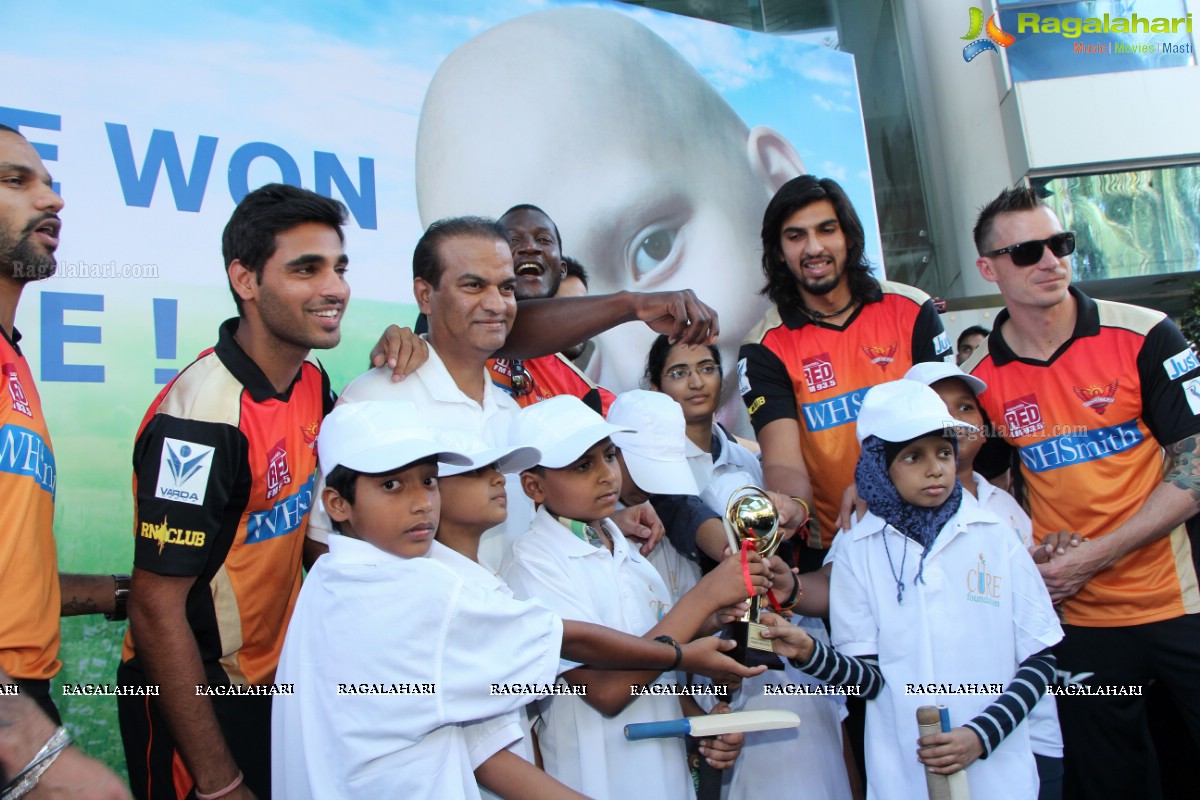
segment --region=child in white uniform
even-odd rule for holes
[[[777,639],[776,650],[810,675],[860,688],[868,703],[866,747],[870,797],[906,800],[926,795],[924,770],[945,775],[965,768],[973,800],[1031,800],[1038,795],[1038,780],[1025,719],[1053,677],[1054,661],[1048,649],[1063,636],[1043,583],[1026,549],[995,515],[981,508],[956,479],[955,432],[972,427],[950,417],[941,398],[929,386],[903,380],[877,385],[864,396],[856,428],[862,449],[856,472],[857,491],[867,501],[869,513],[842,536],[832,573],[830,596],[833,650],[775,616],[768,636]],[[954,729],[917,740],[915,712],[920,705],[947,704]]]
[[[301,589],[282,651],[275,682],[294,685],[294,694],[275,696],[272,711],[272,779],[274,796],[288,800],[401,797],[479,798],[461,723],[521,709],[527,699],[519,695],[492,695],[487,683],[550,683],[557,675],[562,636],[562,621],[540,605],[503,598],[469,583],[427,555],[438,521],[437,459],[456,464],[467,461],[422,428],[403,424],[420,419],[413,404],[365,402],[340,406],[324,419],[319,439],[319,455],[327,480],[323,500],[341,535],[330,537],[330,552],[318,560]]]
[[[976,497],[980,505],[996,515],[1004,527],[1010,529],[1028,550],[1035,548],[1031,519],[1011,495],[995,487],[972,468],[986,437],[981,433],[959,438],[957,475],[965,490]],[[966,374],[956,365],[945,362],[926,362],[914,365],[904,377],[930,386],[944,401],[951,415],[961,421],[984,430],[985,421],[976,397],[987,389],[986,383],[979,378]],[[1030,713],[1028,720],[1031,743],[1038,769],[1040,786],[1039,800],[1057,800],[1062,797],[1063,758],[1063,743],[1054,695],[1045,694]],[[1080,538],[1077,533],[1074,538],[1077,544]]]
[[[537,597],[567,619],[594,622],[637,635],[649,633],[688,641],[713,611],[738,602],[747,595],[740,562],[731,559],[705,577],[672,608],[672,600],[661,577],[606,518],[617,508],[621,479],[610,434],[624,429],[608,424],[576,398],[561,395],[521,410],[509,440],[530,443],[543,453],[539,466],[522,474],[524,489],[539,507],[531,529],[514,544],[512,562],[504,577],[519,597]],[[599,800],[645,797],[660,800],[688,800],[694,796],[683,742],[677,738],[626,742],[622,728],[632,722],[666,721],[682,716],[678,698],[665,694],[636,695],[641,686],[668,687],[675,683],[674,674],[610,673],[568,666],[562,678],[567,684],[587,687],[587,696],[556,696],[540,703],[536,729],[546,771],[569,786]],[[766,590],[761,560],[755,553],[751,560],[755,592]]]

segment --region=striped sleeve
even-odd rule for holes
[[[984,746],[983,758],[987,758],[994,750],[1027,716],[1044,695],[1055,674],[1055,658],[1049,649],[1030,656],[1020,664],[1014,677],[1003,693],[977,716],[964,725],[978,734]]]
[[[878,695],[884,684],[884,680],[879,668],[877,655],[865,655],[860,657],[848,656],[825,644],[814,639],[814,651],[812,657],[803,664],[794,659],[788,659],[794,667],[831,685],[846,686],[858,686],[861,698],[872,700]]]

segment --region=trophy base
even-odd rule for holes
[[[725,636],[735,642],[735,648],[727,654],[736,661],[750,667],[766,665],[769,669],[785,669],[782,659],[773,652],[772,642],[761,635],[766,626],[759,623],[741,620],[725,625]]]

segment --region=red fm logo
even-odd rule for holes
[[[280,493],[283,487],[291,483],[291,477],[287,459],[286,446],[286,439],[282,439],[267,453],[267,469],[266,474],[267,486],[266,499],[271,499]]]
[[[1037,401],[1036,394],[1030,394],[1011,401],[1005,404],[1004,420],[1010,437],[1015,438],[1033,434],[1044,430],[1044,424],[1041,411]]]
[[[12,409],[29,417],[33,416],[27,397],[23,390],[15,364],[5,364],[2,368],[12,403]]]
[[[833,387],[837,385],[832,364],[828,352],[826,352],[803,360],[803,368],[807,385],[809,392],[815,393]]]

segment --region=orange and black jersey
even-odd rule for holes
[[[289,388],[280,394],[234,339],[237,319],[222,324],[218,343],[181,372],[157,397],[143,420],[134,449],[135,567],[166,576],[197,577],[186,602],[186,615],[211,684],[260,684],[272,681],[290,614],[300,585],[302,553],[309,510],[313,502],[316,439],[320,423],[334,402],[327,375],[315,360],[306,360]],[[136,641],[126,636],[124,659],[137,670]]]
[[[558,395],[572,395],[582,400],[594,411],[605,417],[615,397],[611,392],[596,385],[569,359],[560,353],[518,361],[524,373],[521,377],[529,383],[517,391],[513,385],[514,359],[488,359],[488,366],[492,382],[515,399],[522,408]]]
[[[20,334],[14,329],[12,339],[0,328],[0,378],[5,385],[0,391],[0,580],[0,667],[9,676],[26,680],[51,679],[62,666],[58,659],[60,598],[56,549],[52,528],[57,471],[50,437],[30,368],[19,347]]]
[[[1137,513],[1163,478],[1163,446],[1200,434],[1200,363],[1176,326],[1160,312],[1125,304],[1094,300],[1072,287],[1078,317],[1072,337],[1046,362],[1017,357],[1000,332],[1008,317],[1007,310],[998,315],[992,335],[963,367],[989,384],[979,399],[998,432],[1017,448],[1037,542],[1048,533],[1067,529],[1098,540]],[[1149,623],[1200,611],[1200,590],[1197,583],[1197,542],[1182,525],[1167,536],[1138,549],[1092,579],[1062,607],[1065,620],[1074,625],[1104,627]]]
[[[772,309],[744,341],[738,358],[739,388],[756,433],[776,419],[794,419],[799,422],[800,444],[813,489],[815,528],[809,540],[813,547],[829,547],[836,529],[834,524],[844,489],[851,484],[859,452],[855,425],[862,399],[870,386],[901,378],[914,363],[939,360],[950,351],[950,342],[929,296],[907,285],[882,282],[875,298],[857,308],[842,327],[812,320],[797,309]]]

